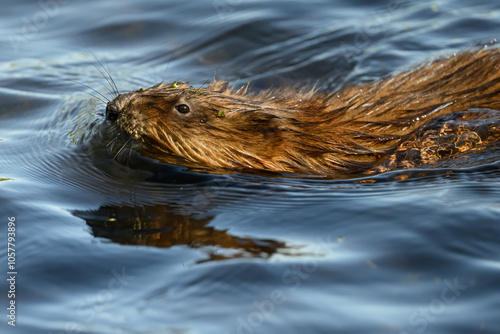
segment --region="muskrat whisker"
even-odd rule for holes
[[[106,101],[95,95],[85,91],[86,90],[80,89],[79,90],[97,99],[103,103],[105,103],[105,104],[109,101]]]
[[[121,147],[118,151],[113,158],[114,161],[121,152],[129,143],[132,139],[132,136],[129,136],[129,138],[127,140]]]
[[[116,136],[116,137],[109,141],[107,145],[106,143],[106,147],[108,147],[115,142],[118,138],[118,136]]]
[[[166,81],[165,80],[165,77],[167,73],[169,66],[171,62],[172,58],[177,51],[181,42],[180,38],[172,52],[170,53],[169,58],[167,61],[167,64],[162,77],[162,82]]]
[[[71,79],[68,79],[68,80],[81,85],[85,87],[90,89],[104,98],[106,100],[104,100],[99,97],[89,93],[84,90],[80,89],[79,90],[87,94],[92,96],[97,99],[106,104],[107,103],[109,102],[109,99],[104,95],[95,89],[90,86],[79,82]]]
[[[215,80],[216,70],[217,72],[220,68],[222,64],[219,64],[215,70],[214,71],[212,75],[207,78],[207,80],[200,86],[202,87],[206,87],[210,81],[214,81]]]
[[[129,145],[129,152],[127,162],[127,167],[130,168],[130,162],[133,150],[132,148],[132,144],[130,147]]]
[[[109,78],[105,75],[99,67],[93,63],[92,62],[93,65],[105,79],[113,90],[108,90],[111,95],[118,95],[119,91],[113,79],[112,78],[110,73],[102,63],[89,48],[88,50],[92,55],[94,58],[103,69],[108,74]]]
[[[109,69],[109,64],[106,57],[104,55],[104,61],[105,59],[107,70],[105,67],[107,74],[108,72],[109,77],[112,82],[114,88],[115,94],[115,95],[119,95],[120,93],[120,92],[111,74],[110,67]]]

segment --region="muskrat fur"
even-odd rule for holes
[[[185,83],[162,83],[149,88],[119,95],[107,105],[106,116],[118,129],[135,140],[134,149],[168,163],[187,166],[221,170],[257,170],[298,174],[339,175],[377,172],[400,168],[418,167],[472,148],[477,149],[498,140],[498,113],[493,111],[500,110],[500,49],[483,49],[458,54],[420,66],[412,70],[372,83],[347,87],[331,93],[293,87],[266,90],[258,93],[249,92],[248,85],[239,88],[231,87],[225,82],[216,80],[204,88],[195,88]],[[460,130],[450,132],[450,126]]]

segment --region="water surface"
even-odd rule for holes
[[[500,174],[496,151],[477,157],[479,165],[473,168],[399,171],[364,179],[330,180],[232,174],[214,175],[148,162],[127,167],[88,143],[97,136],[105,105],[100,99],[113,97],[101,72],[108,68],[122,93],[164,81],[188,81],[195,86],[205,84],[214,74],[233,83],[252,82],[255,90],[279,85],[316,83],[327,91],[351,83],[370,82],[436,58],[493,42],[500,32],[500,6],[494,0],[476,1],[256,1],[46,1],[3,2],[0,24],[0,211],[2,215],[2,278],[7,276],[6,238],[8,217],[16,217],[16,328],[7,325],[8,288],[3,278],[1,333],[463,333],[499,333]]]

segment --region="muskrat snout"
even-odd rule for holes
[[[116,121],[120,113],[120,112],[116,104],[114,104],[111,102],[110,101],[107,105],[106,110],[106,119],[110,121]]]

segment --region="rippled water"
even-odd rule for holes
[[[387,173],[369,179],[337,180],[286,178],[244,175],[210,175],[146,161],[133,154],[128,167],[103,154],[91,141],[99,139],[97,129],[103,118],[104,103],[86,93],[111,98],[101,71],[108,68],[121,92],[165,81],[183,80],[201,86],[215,74],[234,83],[252,81],[256,89],[286,84],[318,82],[322,89],[336,89],[347,83],[369,82],[412,67],[420,62],[492,42],[500,32],[500,7],[497,1],[258,1],[231,0],[195,1],[41,1],[3,2],[0,24],[0,144],[1,278],[1,333],[499,333],[500,173],[498,163],[481,164],[473,168],[442,170],[415,170]],[[8,217],[16,218],[16,328],[8,325],[7,245]]]

